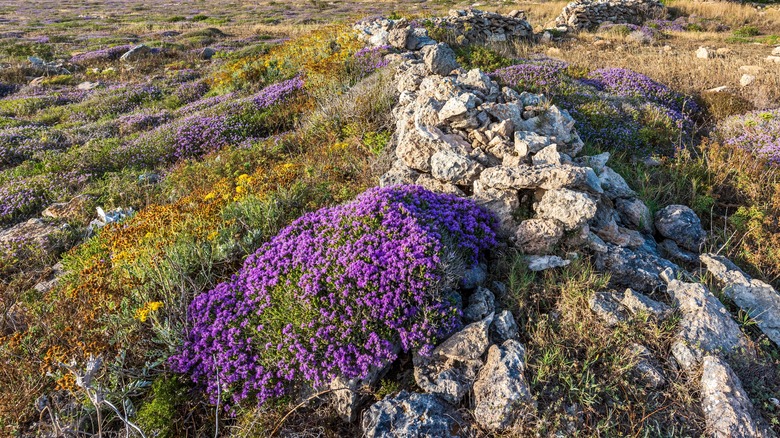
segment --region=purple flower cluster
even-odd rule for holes
[[[357,71],[361,77],[369,74],[380,68],[387,66],[390,62],[384,57],[391,51],[391,46],[385,45],[377,47],[366,47],[357,51],[354,55],[354,60]]]
[[[39,212],[47,203],[78,190],[92,175],[84,173],[72,171],[59,174],[51,174],[44,177],[27,177],[11,178],[0,184],[0,223],[9,223]]]
[[[16,164],[33,156],[36,152],[57,149],[61,149],[68,146],[65,139],[61,134],[48,128],[28,125],[24,126],[13,127],[0,130],[0,169],[12,165]]]
[[[115,161],[143,167],[167,164],[183,159],[198,157],[226,146],[240,144],[245,138],[246,126],[241,122],[234,119],[219,115],[208,115],[194,114],[158,126],[123,144],[111,152]]]
[[[188,82],[181,84],[172,94],[177,98],[181,104],[189,104],[198,100],[210,90],[210,87],[206,81],[195,81],[193,82]]]
[[[235,93],[222,94],[224,95],[213,96],[198,100],[192,102],[176,110],[177,113],[181,115],[188,115],[231,101],[236,97]]]
[[[233,126],[225,117],[215,116],[192,116],[182,120],[178,125],[175,135],[175,145],[174,158],[183,159],[194,157],[198,157],[210,152],[215,151],[229,144],[237,143],[244,139],[232,134],[241,128],[237,126]]]
[[[743,115],[730,117],[718,127],[718,134],[727,144],[751,151],[758,156],[768,159],[773,165],[780,165],[780,109],[754,111]]]
[[[155,86],[147,84],[134,84],[128,85],[120,84],[105,88],[91,94],[89,99],[83,101],[69,114],[72,121],[92,122],[104,117],[128,113],[149,102],[157,100],[163,97],[163,93],[161,89]]]
[[[588,75],[587,84],[615,95],[627,97],[634,97],[658,103],[678,112],[691,115],[699,111],[696,103],[690,98],[682,94],[675,92],[668,87],[653,80],[645,75],[627,69],[617,68],[604,68],[593,71]]]
[[[591,74],[591,79],[568,81],[553,90],[555,102],[569,112],[575,120],[578,133],[588,143],[611,148],[652,151],[658,153],[670,152],[682,141],[689,139],[694,125],[692,117],[696,107],[690,99],[676,93],[642,75],[623,69],[605,69]]]
[[[495,243],[495,218],[472,202],[452,195],[435,194],[415,185],[371,189],[349,204],[323,209],[297,219],[247,259],[242,269],[229,281],[195,298],[190,307],[192,327],[180,353],[171,358],[172,367],[205,387],[213,403],[220,395],[234,405],[251,396],[261,403],[307,384],[317,387],[337,375],[353,378],[366,375],[371,367],[382,367],[396,358],[398,349],[429,352],[436,340],[460,326],[460,314],[455,302],[444,297],[444,253],[455,252],[471,264]]]
[[[682,32],[688,30],[688,21],[686,17],[679,17],[673,21],[660,19],[650,20],[645,23],[645,25],[651,28],[656,29],[660,31],[665,31]]]
[[[132,45],[122,45],[78,54],[71,57],[70,62],[72,63],[79,64],[101,62],[109,61],[118,59],[122,55],[133,47]]]
[[[673,20],[656,19],[645,22],[644,26],[663,31],[679,32],[690,31],[698,31],[721,32],[728,30],[728,26],[717,20],[700,17],[695,15],[692,15],[687,17],[683,16],[677,18]]]
[[[299,75],[291,79],[283,81],[267,86],[253,97],[252,99],[255,105],[259,109],[265,109],[277,104],[285,101],[304,88],[304,83],[303,78]]]
[[[559,85],[563,79],[563,72],[568,66],[566,62],[547,58],[535,60],[524,60],[522,63],[499,69],[489,75],[505,85],[527,91],[534,92],[547,91]]]
[[[2,98],[8,96],[12,94],[17,91],[17,86],[13,84],[1,83],[0,84],[0,98]]]
[[[160,125],[169,121],[172,117],[168,111],[156,111],[144,110],[137,113],[126,115],[119,117],[118,121],[120,128],[123,133],[130,133],[148,130],[149,129]]]
[[[20,236],[16,236],[8,240],[0,241],[0,275],[8,274],[22,267],[25,263],[19,263],[27,260],[32,255],[39,251],[42,246],[40,242],[30,238],[30,236],[24,235]]]

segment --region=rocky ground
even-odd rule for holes
[[[384,22],[392,44],[401,49],[416,49],[396,56],[399,106],[394,109],[396,128],[394,139],[396,161],[380,180],[381,185],[419,184],[433,191],[468,196],[495,213],[504,232],[527,257],[529,271],[561,268],[579,257],[592,257],[598,269],[611,273],[613,289],[597,292],[590,301],[591,310],[610,327],[644,314],[660,324],[675,312],[680,320],[669,358],[653,357],[641,343],[632,345],[640,354],[634,370],[648,388],[667,385],[664,375],[653,363],[670,360],[689,373],[702,366],[700,386],[707,431],[714,436],[775,436],[754,408],[725,358],[751,356],[751,344],[716,296],[686,269],[703,265],[735,303],[757,321],[759,328],[776,343],[779,295],[771,286],[759,281],[755,283],[726,258],[713,254],[700,254],[707,237],[696,214],[684,205],[670,205],[653,215],[619,174],[608,166],[609,153],[592,156],[577,156],[584,146],[567,111],[543,101],[545,97],[501,87],[481,71],[461,69],[448,45],[419,38],[404,22]],[[373,404],[362,419],[363,433],[369,436],[461,436],[465,422],[451,410],[472,392],[473,419],[484,431],[507,432],[534,412],[536,405],[524,375],[526,356],[512,313],[497,306],[496,296],[507,287],[476,282],[463,289],[464,318],[472,323],[437,347],[430,358],[415,358],[414,377],[422,393],[402,393]],[[551,253],[565,238],[568,251],[565,259]],[[512,214],[522,207],[532,214],[520,222]]]

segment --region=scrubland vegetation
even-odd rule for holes
[[[37,217],[53,203],[67,203],[66,213],[44,219],[58,228],[42,240],[25,234],[0,245],[0,436],[139,436],[135,426],[147,436],[334,436],[357,436],[357,429],[334,416],[319,398],[299,407],[299,391],[324,383],[336,368],[352,378],[390,358],[402,379],[363,389],[378,398],[413,385],[410,351],[428,348],[458,325],[445,295],[449,278],[494,247],[488,278],[507,283],[506,306],[515,313],[529,360],[527,376],[540,409],[527,434],[552,435],[576,416],[580,436],[700,436],[704,429],[698,391],[678,369],[666,369],[671,385],[651,391],[633,383],[628,369],[638,359],[628,345],[640,341],[655,353],[668,356],[675,318],[658,327],[639,317],[609,331],[588,309],[587,299],[609,282],[586,258],[556,272],[530,273],[515,250],[496,241],[493,219],[454,196],[373,188],[388,165],[396,91],[386,56],[393,48],[367,49],[350,27],[357,18],[374,15],[416,18],[445,13],[456,2],[244,2],[170,6],[127,1],[113,10],[93,3],[21,2],[0,8],[0,228],[5,229]],[[672,203],[690,205],[710,232],[709,249],[729,256],[754,277],[780,287],[780,66],[760,62],[780,41],[780,8],[677,0],[668,4],[673,17],[641,27],[612,26],[547,43],[495,43],[465,46],[431,28],[431,36],[451,42],[464,68],[480,68],[503,85],[545,95],[550,102],[570,111],[589,153],[612,152],[612,163],[653,212]],[[780,391],[780,352],[745,316],[741,326],[761,351],[760,359],[737,372],[755,378],[745,387],[764,418],[780,432],[780,408],[770,400]],[[566,3],[499,3],[482,9],[523,9],[538,32]],[[130,218],[98,228],[90,225],[97,209],[133,208]],[[740,65],[759,64],[767,70],[748,87],[739,87]],[[118,57],[140,42],[160,52],[129,64]],[[699,60],[692,53],[702,44],[730,49],[723,57]],[[38,72],[27,57],[63,62],[61,71]],[[311,288],[312,302],[297,302],[296,288]],[[375,266],[386,266],[390,285],[378,281]],[[321,361],[320,350],[340,350],[333,362]],[[99,357],[102,365],[86,379],[87,363]],[[332,251],[321,255],[313,243],[325,240]],[[57,271],[65,272],[52,287],[35,287],[53,278]],[[271,353],[251,358],[249,344]],[[205,46],[217,50],[209,61],[200,55]],[[389,338],[403,340],[402,351],[393,350]],[[262,312],[269,300],[286,303]],[[388,205],[401,206],[398,215],[386,213]],[[731,92],[706,91],[724,84]]]

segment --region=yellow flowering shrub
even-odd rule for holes
[[[155,301],[153,302],[148,302],[142,307],[137,310],[135,314],[135,319],[141,322],[146,322],[149,315],[155,312],[160,309],[164,304],[160,301]]]
[[[326,82],[330,82],[339,77],[346,67],[346,61],[364,46],[355,33],[348,25],[330,25],[272,48],[268,53],[244,58],[228,63],[212,76],[212,86],[226,91],[252,87],[259,87],[303,73],[306,77],[306,88],[315,88]]]

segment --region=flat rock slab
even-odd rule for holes
[[[624,292],[614,292],[608,291],[598,292],[593,295],[589,301],[590,308],[596,314],[609,326],[614,326],[631,318],[643,313],[650,315],[658,320],[662,320],[668,316],[671,312],[671,308],[640,293],[628,289]]]
[[[532,255],[527,257],[528,265],[528,270],[535,272],[568,266],[571,262],[558,256],[551,255],[539,256]]]
[[[11,245],[22,243],[33,244],[41,247],[47,252],[51,247],[50,236],[60,230],[58,226],[43,221],[37,217],[21,223],[17,224],[10,228],[4,230],[0,230],[0,244]]]
[[[738,378],[726,362],[715,356],[706,356],[703,360],[703,365],[701,382],[702,400],[702,409],[704,413],[707,428],[708,436],[718,438],[735,438],[774,437],[774,434],[752,415],[754,408]]]
[[[366,438],[405,438],[409,437],[430,438],[456,438],[461,436],[460,431],[459,416],[452,408],[433,395],[429,394],[410,393],[402,390],[398,395],[384,399],[372,405],[363,415],[362,426],[363,433]]]
[[[776,345],[780,345],[780,294],[770,285],[757,279],[753,279],[742,271],[727,258],[711,254],[706,254],[699,257],[709,272],[723,287],[724,294],[732,300],[752,318],[756,321],[757,325]]]
[[[597,253],[596,263],[597,269],[609,271],[612,275],[612,283],[646,293],[651,293],[658,289],[662,289],[665,283],[659,278],[664,269],[668,268],[675,272],[679,270],[678,266],[659,256],[643,249],[633,249],[620,247],[612,244],[606,244],[606,251]]]
[[[498,166],[487,169],[480,175],[480,179],[486,186],[502,189],[534,189],[538,188],[549,190],[564,188],[578,188],[587,189],[592,180],[587,168],[568,165],[553,165],[533,166],[522,165],[518,166]]]
[[[566,231],[572,231],[584,225],[597,214],[597,203],[588,195],[584,193],[563,188],[556,190],[550,190],[546,191],[539,202],[534,208],[539,218],[556,220],[562,224]]]
[[[723,304],[703,285],[699,283],[687,283],[677,280],[671,280],[667,287],[667,291],[672,299],[677,303],[681,314],[679,325],[678,339],[674,342],[671,349],[674,357],[684,369],[691,369],[707,354],[719,353],[730,354],[738,353],[742,354],[741,349],[747,351],[748,341]]]

